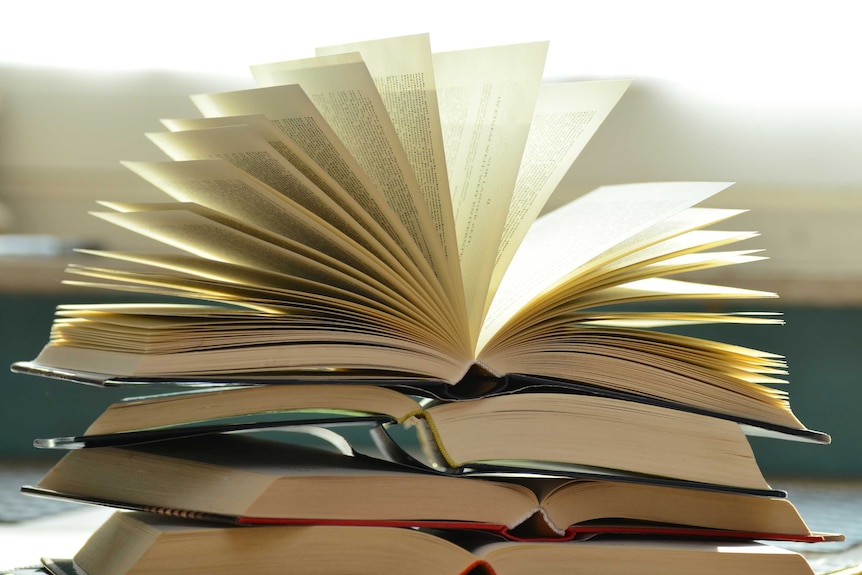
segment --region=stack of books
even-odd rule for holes
[[[705,182],[631,184],[599,188],[540,218],[545,202],[628,87],[627,81],[541,83],[547,44],[532,43],[432,54],[426,34],[323,48],[312,58],[252,67],[256,89],[192,96],[202,118],[163,120],[166,131],[148,135],[171,159],[126,165],[173,199],[160,204],[107,201],[98,217],[169,246],[149,253],[90,251],[106,263],[69,268],[75,284],[145,295],[142,303],[60,306],[48,342],[36,359],[13,365],[15,371],[101,386],[137,386],[151,394],[113,404],[78,436],[37,440],[39,446],[69,451],[29,493],[114,507],[118,509],[71,560],[46,560],[46,570],[89,575],[223,573],[500,573],[812,573],[804,558],[767,541],[827,541],[841,536],[811,532],[788,499],[764,480],[746,436],[753,434],[828,444],[829,436],[806,428],[792,413],[782,384],[786,366],[778,355],[681,334],[687,326],[703,324],[777,324],[781,318],[772,313],[691,311],[685,301],[774,297],[769,293],[686,281],[679,274],[762,259],[754,250],[724,249],[757,234],[712,228],[740,210],[695,207],[729,185]],[[654,299],[679,304],[674,311],[637,305]]]

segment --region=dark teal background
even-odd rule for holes
[[[832,434],[833,443],[828,446],[758,438],[751,438],[758,460],[766,476],[862,477],[862,426],[859,419],[862,414],[862,308],[818,308],[817,307],[781,306],[786,322],[785,326],[737,326],[701,327],[689,333],[783,354],[789,362],[791,402],[795,413],[808,427]],[[22,294],[4,294],[0,299],[0,380],[3,389],[0,395],[0,458],[29,459],[52,457],[57,453],[35,450],[31,445],[34,437],[52,437],[78,434],[109,404],[126,395],[137,395],[141,392],[112,390],[78,385],[11,373],[5,368],[14,361],[33,359],[47,339],[55,305],[59,303],[106,301],[105,294],[94,296],[46,296]]]

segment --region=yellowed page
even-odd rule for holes
[[[200,94],[192,96],[192,100],[208,121],[248,121],[251,114],[262,115],[278,130],[288,150],[278,149],[296,168],[339,203],[359,223],[370,230],[380,242],[403,263],[416,260],[422,256],[409,233],[387,202],[376,193],[373,183],[329,126],[299,85],[287,85],[213,94]],[[197,120],[171,121],[171,128],[193,127]],[[422,268],[425,276],[433,276],[430,265]],[[253,122],[252,127],[260,129],[259,122]]]
[[[302,246],[277,245],[178,206],[177,209],[145,212],[99,213],[94,214],[110,222],[206,259],[255,268],[260,272],[285,275],[294,282],[304,281],[309,294],[316,294],[315,285],[328,285],[344,292],[352,292],[366,300],[378,300],[419,326],[413,338],[424,342],[451,340],[445,336],[446,328],[440,325],[438,318],[430,316],[409,299],[372,278],[348,269],[340,269],[331,261],[302,249]],[[135,272],[105,270],[105,272],[77,272],[87,276],[114,280],[144,283],[155,281],[157,285],[171,289],[183,287],[205,299],[211,296],[220,301],[234,301],[259,308],[274,309],[288,307],[294,299],[282,300],[272,289],[252,287],[248,289],[216,282],[203,283],[181,276],[146,277]],[[214,280],[212,267],[203,262],[196,265],[187,264],[186,274],[196,269],[203,271],[209,269],[209,278]],[[361,322],[372,332],[377,323],[365,316]],[[121,259],[146,263],[146,258],[114,256]],[[151,256],[150,262],[166,261],[165,256]],[[439,347],[451,350],[452,344],[443,345]]]
[[[707,182],[679,182],[675,183],[632,184],[602,187],[537,220],[528,232],[502,280],[484,323],[479,343],[479,350],[511,319],[532,300],[551,290],[570,277],[573,272],[598,255],[611,253],[616,246],[624,246],[628,239],[725,189],[730,184]]]
[[[414,269],[406,270],[382,248],[372,253],[345,233],[292,200],[221,159],[173,162],[126,162],[126,166],[179,201],[196,203],[254,224],[346,262],[360,260],[362,268],[388,283],[416,302],[418,307],[440,308],[432,303],[422,307],[419,302],[428,302],[430,287]]]
[[[220,222],[212,220],[190,209],[183,209],[181,204],[178,209],[142,212],[112,213],[94,213],[100,218],[130,230],[201,257],[302,277],[318,283],[330,282],[347,289],[353,289],[367,297],[386,297],[398,302],[405,308],[415,308],[415,302],[406,300],[401,294],[368,276],[339,264],[331,259],[302,246],[285,242],[280,244],[245,232]]]
[[[655,296],[661,297],[666,296],[679,298],[692,297],[716,299],[753,298],[772,298],[777,297],[776,293],[749,289],[698,283],[664,278],[651,278],[635,281],[598,293],[595,297],[600,301],[628,301]]]
[[[616,264],[624,260],[628,261],[645,260],[652,256],[651,250],[667,251],[678,250],[692,250],[704,243],[703,249],[707,249],[706,244],[712,240],[700,238],[700,233],[705,238],[711,234],[723,236],[726,232],[702,229],[744,213],[745,210],[694,207],[686,209],[656,223],[622,241],[606,254],[593,259],[590,263],[596,266],[603,266],[612,262]],[[740,241],[758,234],[752,232],[732,232],[733,241]],[[693,231],[698,233],[689,236]],[[715,241],[721,242],[717,236]]]
[[[650,311],[586,311],[572,316],[572,321],[581,324],[617,328],[651,329],[683,325],[721,323],[755,324],[762,325],[784,325],[780,312],[732,312],[726,313],[698,312]]]
[[[340,230],[284,195],[256,180],[227,162],[219,159],[207,160],[192,160],[177,162],[125,162],[124,165],[145,179],[153,183],[179,202],[192,202],[228,215],[250,224],[261,227],[282,237],[295,241],[347,263],[362,261],[361,266],[378,274],[386,274],[385,268],[375,256]]]
[[[644,279],[634,279],[629,282],[600,289],[586,289],[579,293],[573,293],[571,299],[567,299],[562,291],[556,299],[549,295],[551,300],[547,306],[533,306],[534,318],[518,317],[519,321],[511,322],[486,345],[479,359],[487,358],[495,354],[506,356],[500,350],[522,341],[530,341],[534,326],[540,325],[540,329],[545,329],[545,323],[557,324],[560,338],[565,342],[567,329],[574,329],[571,324],[583,310],[602,306],[654,300],[709,299],[713,300],[736,299],[775,298],[777,294],[763,291],[695,283],[658,277],[648,277]],[[745,263],[750,256],[717,254],[713,260],[703,262],[703,266],[739,263]]]
[[[617,273],[621,270],[636,270],[640,268],[648,268],[659,270],[671,261],[682,262],[689,256],[698,259],[704,256],[707,260],[712,255],[720,252],[710,252],[702,254],[692,253],[703,250],[711,249],[756,237],[754,232],[739,232],[712,230],[702,230],[690,232],[681,236],[648,247],[630,256],[615,261],[610,265],[601,267],[589,273],[599,279],[607,273]],[[763,256],[757,256],[749,255],[762,250],[744,250],[735,252],[739,255],[754,258],[748,261],[767,259]]]
[[[253,66],[252,73],[259,86],[298,84],[306,93],[327,122],[373,182],[377,192],[381,194],[399,217],[424,256],[432,264],[438,278],[446,278],[448,267],[434,223],[426,208],[418,182],[372,78],[360,55],[352,53]]]
[[[788,408],[786,392],[771,386],[786,382],[766,375],[777,371],[754,355],[757,351],[726,347],[720,343],[655,332],[638,332],[632,329],[587,328],[561,325],[552,333],[536,333],[503,352],[488,355],[489,368],[504,373],[514,370],[577,381],[619,391],[657,398],[739,418],[771,423],[797,429],[804,428]]]
[[[497,341],[509,346],[514,337],[521,337],[539,325],[566,324],[579,321],[572,313],[596,304],[597,298],[602,298],[601,291],[611,289],[628,282],[722,266],[763,260],[762,256],[752,255],[756,250],[696,253],[750,238],[751,232],[728,232],[699,230],[687,233],[675,238],[655,244],[605,265],[595,266],[588,264],[582,267],[585,271],[574,275],[553,289],[532,300],[529,305],[519,311],[515,319],[507,323],[505,329],[498,331],[484,349],[489,350]],[[640,312],[646,314],[654,312]]]
[[[276,374],[282,376],[291,372],[300,377],[325,374],[325,370],[373,370],[396,375],[409,372],[415,378],[425,377],[454,383],[464,374],[464,365],[452,362],[449,356],[437,353],[431,348],[404,339],[355,334],[343,341],[317,343],[309,338],[306,343],[241,346],[231,346],[224,349],[206,349],[202,351],[149,355],[97,350],[53,344],[45,346],[35,361],[41,364],[55,366],[59,368],[109,374],[116,376],[154,377],[217,376],[221,375]]]
[[[498,285],[519,244],[553,192],[573,163],[627,89],[630,81],[594,81],[571,83],[546,84],[541,87],[503,233],[485,306],[489,306]]]
[[[366,247],[373,245],[368,231],[301,173],[252,127],[244,125],[237,125],[189,131],[153,133],[147,135],[174,160],[218,158],[230,163],[285,195],[346,233]],[[423,301],[433,300],[435,307],[439,309],[455,330],[459,324],[443,296],[433,291],[434,282],[429,282],[428,296]]]
[[[700,292],[662,292],[657,290],[634,292],[626,287],[642,282],[677,274],[712,269],[717,267],[762,261],[765,257],[752,255],[745,251],[711,252],[699,254],[687,254],[667,259],[654,264],[611,269],[603,277],[601,270],[592,276],[592,280],[585,283],[577,281],[554,290],[544,298],[536,299],[523,314],[519,314],[520,322],[510,322],[505,329],[495,338],[508,343],[515,332],[520,333],[537,324],[557,321],[568,322],[572,313],[603,304],[604,300],[613,301],[622,296],[638,299],[672,299],[692,296],[699,297]],[[742,297],[774,297],[773,293],[742,290]],[[716,298],[723,298],[727,288],[714,292]]]
[[[356,52],[360,53],[374,81],[415,174],[428,210],[434,222],[453,275],[460,291],[460,271],[446,164],[429,35],[422,34],[318,48],[315,53],[319,56]]]
[[[543,72],[547,43],[541,42],[434,54],[433,58],[436,78],[441,119],[462,273],[472,335],[478,333],[499,242],[502,235]]]
[[[256,310],[233,309],[231,313],[202,319],[199,313],[178,310],[172,315],[156,316],[145,314],[127,316],[64,314],[54,326],[78,344],[91,344],[106,351],[113,349],[126,352],[150,354],[194,351],[209,347],[209,341],[218,341],[219,347],[229,346],[275,345],[285,343],[342,342],[376,338],[399,339],[441,355],[439,349],[396,325],[387,323],[391,316],[369,309],[365,318],[347,321],[324,312],[316,314],[310,310],[300,313],[302,306],[287,306],[262,313]],[[80,268],[81,275],[121,281],[134,279],[130,274],[92,268]],[[165,285],[184,289],[189,286],[193,289],[199,285],[194,279],[176,276],[153,276]],[[369,330],[360,328],[371,319],[381,322],[380,329]],[[237,301],[246,301],[244,290],[239,286],[233,287]],[[99,326],[97,332],[89,328],[95,325]]]
[[[294,270],[294,275],[182,254],[148,254],[96,251],[86,253],[121,261],[168,270],[178,276],[163,275],[166,281],[159,283],[193,291],[198,287],[203,288],[197,297],[205,299],[215,290],[223,296],[219,299],[229,298],[240,304],[254,304],[270,309],[287,310],[300,309],[303,317],[318,317],[321,309],[324,316],[331,318],[331,310],[340,310],[339,323],[352,324],[364,329],[384,330],[407,335],[413,339],[431,342],[441,349],[454,349],[457,343],[451,336],[451,332],[421,313],[415,308],[376,292],[369,292],[359,287],[351,280],[344,281],[331,275],[321,278],[313,272],[309,273]],[[86,269],[76,268],[72,273],[124,282],[149,281],[154,277],[149,270],[146,276],[124,275],[108,270],[96,276],[95,268]],[[188,276],[201,277],[201,282],[190,281]]]
[[[573,281],[563,283],[559,288],[552,291],[550,301],[567,300],[580,308],[579,302],[573,300],[583,294],[600,289],[604,289],[630,281],[660,277],[730,265],[755,262],[767,259],[763,256],[752,255],[752,249],[732,252],[683,253],[677,254],[656,254],[656,260],[646,261],[626,262],[621,265],[614,264],[598,268],[586,274],[583,281],[579,278]],[[722,237],[712,236],[717,240],[717,244],[742,240],[750,237],[747,233],[723,232]],[[652,252],[648,247],[644,252]]]
[[[265,116],[291,146],[290,155],[278,150],[314,183],[326,190],[364,227],[368,229],[409,274],[414,284],[418,279],[439,307],[445,311],[452,329],[465,341],[464,348],[468,349],[464,312],[456,305],[462,298],[459,284],[450,272],[440,276],[419,248],[404,224],[385,198],[376,193],[375,185],[330,127],[301,88],[296,85],[267,87],[226,93],[195,95],[192,99],[208,120],[230,123],[233,116],[239,122],[251,117],[236,115],[253,113]],[[194,126],[198,121],[172,121],[173,127]],[[264,132],[255,121],[251,127]],[[397,267],[389,258],[391,266]]]
[[[354,310],[364,308],[381,310],[394,315],[401,313],[397,306],[390,307],[385,298],[370,299],[344,285],[320,282],[314,279],[220,261],[180,254],[146,254],[89,250],[85,253],[123,262],[127,262],[177,273],[178,283],[185,276],[192,276],[225,285],[225,291],[230,291],[234,285],[239,293],[246,287],[260,295],[267,294],[275,302],[283,302],[286,308],[297,302],[325,301],[336,308]]]
[[[273,188],[335,226],[360,238],[364,235],[362,228],[335,202],[302,174],[250,126],[238,125],[188,131],[152,133],[146,135],[173,160],[223,159]]]
[[[175,119],[161,120],[173,131],[242,123],[250,126],[269,142],[280,144],[277,149],[291,164],[347,210],[356,220],[366,224],[366,213],[393,238],[402,241],[408,236],[404,230],[392,227],[391,222],[397,220],[387,204],[378,200],[373,193],[373,184],[331,131],[299,86],[279,86],[275,87],[223,93],[193,95],[191,99],[206,118],[200,119]]]
[[[377,261],[359,252],[347,250],[319,234],[315,237],[326,250],[318,250],[311,245],[293,238],[276,234],[247,220],[242,220],[195,203],[138,204],[118,202],[101,202],[102,205],[119,213],[94,213],[98,217],[176,247],[207,257],[219,252],[206,245],[206,233],[217,234],[213,240],[244,244],[250,241],[267,243],[272,254],[284,253],[285,259],[282,265],[297,265],[296,262],[307,261],[331,270],[334,278],[340,275],[351,278],[370,288],[398,295],[404,301],[409,301],[417,309],[416,298],[404,293],[402,283],[385,269],[375,265]],[[252,262],[257,254],[247,256]],[[190,243],[185,245],[185,237]]]
[[[659,274],[658,267],[648,271],[643,270],[651,265],[673,257],[716,248],[758,236],[755,232],[733,232],[700,229],[743,212],[740,210],[689,208],[628,238],[574,270],[558,287],[541,299],[572,299],[575,293],[596,286],[608,285],[612,282],[620,283],[619,274]]]
[[[195,203],[177,204],[133,204],[117,202],[99,202],[104,206],[124,214],[135,213],[141,214],[138,219],[154,221],[161,216],[153,215],[156,211],[191,212],[209,221],[207,225],[217,224],[229,227],[235,232],[266,242],[275,248],[290,251],[293,255],[332,269],[336,275],[344,275],[372,288],[384,286],[388,293],[398,293],[401,302],[410,302],[409,307],[425,314],[429,313],[424,306],[419,305],[420,295],[405,289],[398,277],[392,275],[388,268],[381,268],[376,260],[359,251],[348,249],[332,238],[316,233],[315,229],[301,230],[296,234],[273,236],[267,228],[255,225],[251,219],[235,219]],[[300,228],[304,223],[288,216],[280,218],[277,208],[272,214],[275,219],[282,219],[282,224],[290,224],[293,219]],[[115,217],[108,214],[97,214],[105,220]],[[252,284],[254,288],[264,288],[267,284],[256,286]],[[202,267],[207,260],[200,257]],[[434,315],[436,326],[440,316]],[[250,208],[253,199],[244,205]],[[384,300],[383,292],[376,296]],[[135,226],[135,230],[149,229]],[[273,274],[272,270],[258,270]]]

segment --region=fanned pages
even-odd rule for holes
[[[97,217],[155,240],[151,252],[91,251],[104,263],[71,266],[69,283],[182,302],[63,306],[58,311],[49,342],[34,361],[18,363],[14,369],[88,382],[261,383],[376,382],[439,398],[526,392],[536,387],[562,394],[575,388],[721,418],[825,441],[828,437],[806,429],[794,416],[782,388],[785,365],[775,354],[664,332],[667,327],[708,323],[770,324],[781,320],[772,314],[691,312],[686,300],[774,298],[774,293],[692,282],[683,273],[762,260],[757,250],[730,247],[757,234],[713,229],[741,211],[696,207],[730,185],[710,182],[656,182],[601,187],[539,217],[546,201],[629,86],[628,80],[541,83],[547,45],[544,41],[433,54],[427,34],[320,48],[312,58],[252,66],[257,88],[191,96],[202,117],[163,119],[165,130],[147,135],[171,160],[124,164],[167,195],[166,202],[105,201]],[[680,303],[678,310],[637,310],[635,303],[658,300]]]

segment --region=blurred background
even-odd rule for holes
[[[163,201],[162,194],[120,166],[120,161],[165,159],[143,134],[161,130],[160,118],[198,116],[187,95],[253,87],[247,65],[311,56],[315,46],[429,31],[434,51],[549,39],[548,79],[630,78],[634,84],[568,174],[548,210],[599,185],[639,181],[710,180],[737,182],[711,204],[752,210],[724,226],[763,232],[744,247],[765,248],[768,261],[713,273],[704,280],[778,292],[781,300],[755,303],[752,308],[783,311],[788,325],[736,328],[706,335],[787,355],[791,370],[790,387],[794,411],[809,427],[833,434],[832,446],[756,440],[757,457],[768,476],[862,477],[860,417],[862,353],[862,80],[856,71],[862,47],[854,2],[656,2],[608,1],[591,3],[536,1],[523,5],[445,0],[427,4],[395,2],[272,3],[250,0],[241,3],[149,2],[22,2],[4,5],[0,22],[0,365],[34,358],[45,342],[56,304],[124,298],[60,285],[64,266],[77,258],[72,248],[137,249],[146,241],[88,215],[98,200]],[[0,376],[0,458],[23,459],[50,456],[31,447],[32,438],[75,434],[121,393],[6,373]]]

